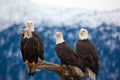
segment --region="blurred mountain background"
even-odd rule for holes
[[[98,51],[98,54],[100,58],[100,68],[99,72],[97,76],[97,80],[120,80],[120,27],[120,7],[118,8],[112,9],[107,11],[107,8],[100,10],[96,8],[95,9],[80,7],[76,7],[73,2],[73,8],[69,5],[70,3],[67,4],[69,6],[63,6],[61,2],[60,6],[55,0],[50,0],[56,2],[56,5],[51,4],[50,2],[45,4],[45,2],[41,0],[0,0],[0,80],[58,80],[59,76],[52,72],[44,70],[42,71],[37,72],[35,76],[34,77],[30,77],[26,74],[25,70],[25,66],[23,62],[20,50],[20,42],[21,36],[19,33],[25,26],[25,22],[28,20],[32,20],[35,24],[35,31],[41,36],[42,40],[43,40],[45,53],[44,54],[45,60],[54,63],[59,63],[59,60],[54,50],[55,44],[55,37],[54,35],[56,31],[60,31],[63,33],[65,41],[68,43],[73,50],[75,50],[75,43],[78,39],[78,33],[81,27],[82,28],[86,28],[89,32],[89,34],[90,38],[96,47]],[[68,1],[64,0],[67,2],[71,2],[72,0]],[[90,0],[93,1],[95,0]],[[114,7],[115,3],[113,6]]]

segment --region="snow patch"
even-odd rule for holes
[[[18,79],[21,80],[25,80],[25,74],[21,68],[19,71]]]
[[[2,37],[0,40],[0,46],[3,46],[5,43],[5,41]]]
[[[51,27],[56,26],[61,27],[63,25],[70,26],[71,28],[79,25],[82,26],[88,26],[92,28],[95,28],[104,22],[104,23],[109,24],[114,24],[120,26],[120,10],[111,12],[100,12],[89,10],[74,8],[68,8],[58,7],[48,6],[36,4],[32,2],[29,0],[9,0],[0,0],[0,11],[1,9],[0,16],[0,31],[2,31],[7,28],[11,26],[9,25],[16,24],[24,23],[28,20],[32,20],[35,24],[46,25]],[[6,5],[7,3],[7,7]]]
[[[116,41],[110,40],[108,42],[107,40],[105,44],[112,49],[109,49],[112,51],[117,48],[117,46],[115,42]]]

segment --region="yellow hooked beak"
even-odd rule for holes
[[[60,33],[56,33],[55,35],[56,37],[60,37]]]
[[[83,31],[80,31],[80,35],[83,35]]]

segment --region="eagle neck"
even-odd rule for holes
[[[26,25],[26,29],[33,32],[35,31],[34,28],[34,26],[29,27],[27,26]]]
[[[64,42],[64,39],[62,38],[57,38],[56,40],[56,44],[59,44]]]
[[[84,35],[79,35],[79,39],[81,40],[85,40],[88,39],[88,34]]]

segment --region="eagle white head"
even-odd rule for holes
[[[26,29],[30,30],[32,33],[34,30],[34,23],[31,21],[27,21],[26,24]]]
[[[80,29],[79,34],[79,39],[81,40],[85,40],[89,38],[88,33],[89,32],[85,29]]]
[[[56,44],[63,43],[64,41],[63,36],[61,32],[57,32],[55,33],[56,39]]]

